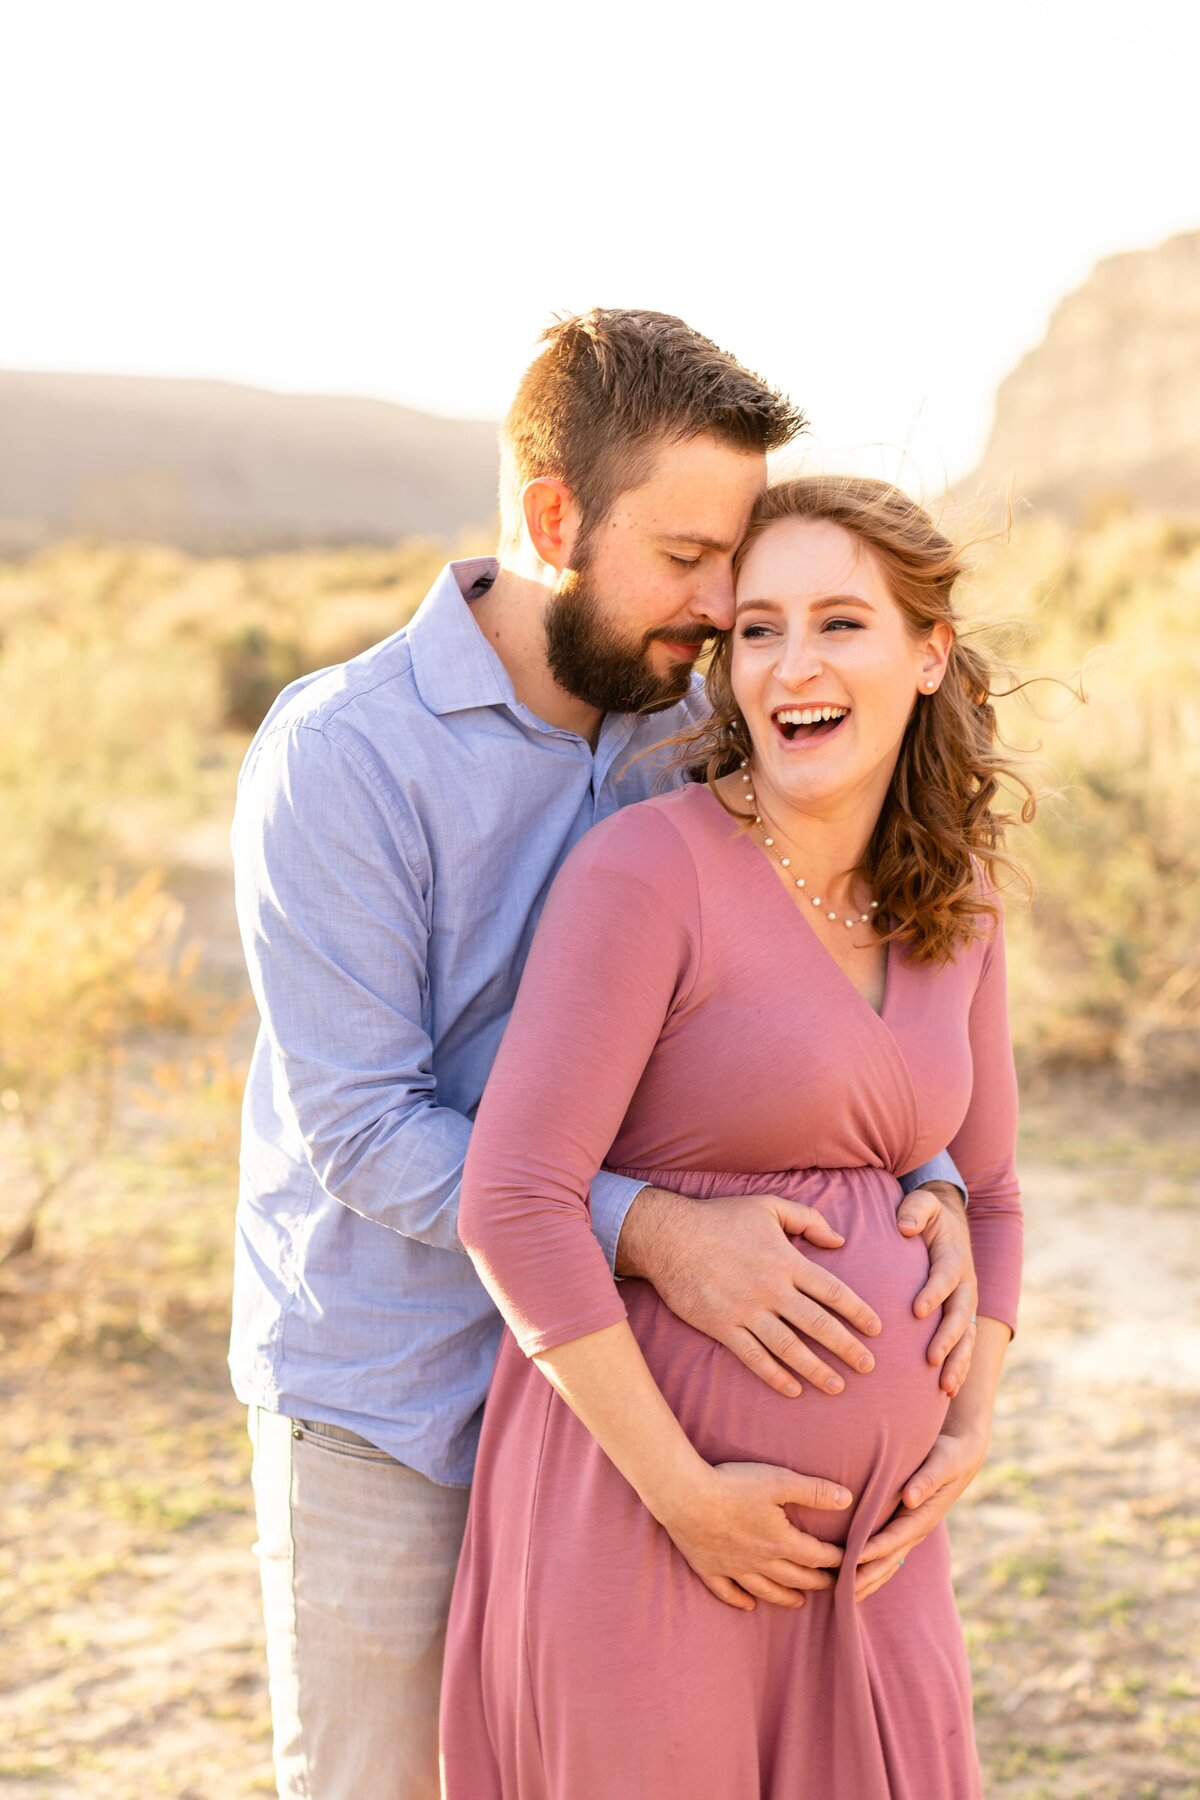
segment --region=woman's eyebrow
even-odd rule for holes
[[[736,603],[735,608],[735,617],[748,610],[753,610],[778,613],[784,610],[779,602],[768,598],[750,598]]]
[[[876,609],[868,600],[859,596],[846,594],[824,597],[811,603],[812,610],[851,607],[874,613]],[[783,605],[780,601],[769,598],[749,598],[736,603],[735,617],[747,610],[755,610],[776,613],[783,611]]]

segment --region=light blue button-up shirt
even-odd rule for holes
[[[506,671],[471,616],[470,604],[495,578],[497,563],[482,559],[448,565],[407,627],[346,664],[297,681],[279,697],[251,745],[240,778],[233,839],[239,924],[261,1022],[245,1095],[230,1365],[238,1397],[271,1410],[348,1427],[441,1484],[470,1483],[482,1406],[502,1325],[456,1236],[460,1180],[470,1129],[549,885],[570,848],[593,823],[652,792],[671,755],[657,746],[703,714],[700,680],[677,707],[646,718],[608,714],[594,751],[584,738],[544,723],[518,701]],[[640,1185],[603,1171],[591,1185],[593,1226],[612,1265],[623,1218]],[[957,1176],[944,1156],[905,1179]]]

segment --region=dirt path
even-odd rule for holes
[[[1194,1478],[1200,1434],[1200,1144],[1164,1136],[1156,1119],[1137,1140],[1096,1122],[1108,1144],[1065,1144],[1060,1117],[1033,1119],[1023,1166],[1027,1213],[1027,1270],[1021,1330],[1006,1373],[989,1466],[959,1510],[954,1530],[957,1583],[975,1672],[978,1728],[990,1795],[1151,1800],[1200,1796],[1200,1523]]]
[[[224,1189],[123,1166],[106,1170],[55,1219],[36,1255],[0,1273],[7,1500],[0,1554],[0,1617],[5,1622],[0,1694],[0,1794],[51,1800],[103,1795],[106,1800],[224,1800],[273,1792],[242,1417],[226,1390],[224,1367],[229,1202]],[[1200,1800],[1200,1677],[1186,1650],[1197,1643],[1200,1516],[1188,1507],[1200,1437],[1200,1137],[1156,1116],[1119,1127],[1110,1111],[1088,1117],[1081,1106],[1031,1110],[1024,1161],[1029,1256],[1022,1326],[1003,1390],[990,1464],[955,1518],[957,1580],[976,1678],[978,1727],[989,1795],[1011,1800]]]

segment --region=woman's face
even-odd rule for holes
[[[951,627],[940,622],[925,636],[915,637],[888,588],[882,569],[866,545],[830,521],[787,519],[769,525],[752,544],[738,573],[731,655],[731,685],[753,741],[756,792],[770,814],[794,810],[815,816],[845,818],[859,815],[868,833],[884,801],[913,705],[941,681],[952,640]]]

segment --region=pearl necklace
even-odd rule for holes
[[[767,833],[760,814],[755,812],[753,822],[763,839],[765,847],[773,852],[784,869],[790,872],[792,860],[777,849],[773,837]],[[853,929],[855,925],[869,923],[873,912],[878,909],[878,901],[870,900],[870,910],[848,917],[842,917],[841,921],[847,929]],[[742,782],[750,789],[751,780],[747,763],[742,761]],[[806,889],[806,879],[800,876],[790,877],[798,890]],[[824,902],[820,896],[809,896],[811,905],[815,908],[822,909]],[[839,915],[830,909],[825,915],[830,922],[837,922]],[[755,799],[753,791],[747,791],[744,797],[749,804],[754,805]]]

